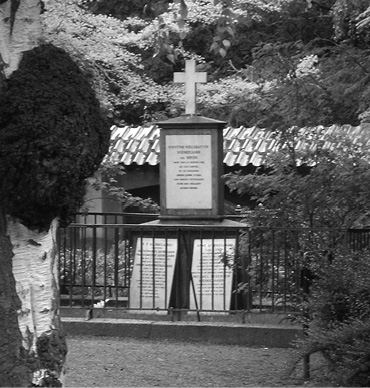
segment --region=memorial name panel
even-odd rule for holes
[[[177,253],[177,239],[151,238],[138,238],[135,251],[134,263],[130,289],[130,308],[154,308],[167,309],[168,307],[173,280],[175,264]]]
[[[166,207],[169,209],[212,209],[212,167],[211,142],[211,135],[166,135]]]
[[[204,239],[204,240],[194,240],[192,270],[192,274],[198,308],[206,310],[228,310],[230,307],[231,298],[233,273],[232,264],[234,260],[236,239]],[[190,308],[195,310],[196,306],[193,293],[191,291],[190,299],[191,303]]]

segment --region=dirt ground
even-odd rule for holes
[[[85,337],[68,337],[68,343],[69,351],[66,365],[67,369],[65,387],[223,387],[232,387],[253,386],[257,387],[300,386],[323,386],[314,381],[303,381],[301,366],[292,377],[286,378],[287,365],[293,353],[293,349],[283,349],[251,348],[200,343],[165,341],[154,341],[141,339],[83,336]],[[318,361],[313,360],[311,368],[315,374],[315,364],[320,365]]]

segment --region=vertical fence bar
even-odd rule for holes
[[[244,259],[239,253],[240,236],[237,230],[235,233],[235,250],[233,259],[232,274],[233,291],[234,305],[234,310],[242,309],[238,302],[240,298],[239,297],[239,282],[240,284],[238,272],[241,271],[241,279],[244,280],[244,270],[245,266]],[[242,302],[244,302],[244,297],[242,297]],[[245,306],[242,307],[245,309]]]
[[[73,299],[73,290],[74,292],[73,283],[74,275],[72,271],[73,271],[73,266],[75,251],[76,250],[75,237],[76,229],[71,228],[70,233],[70,241],[72,241],[72,248],[70,249],[69,258],[69,287],[70,285],[69,294],[69,307],[71,307],[73,302],[72,297]]]
[[[260,254],[259,258],[260,264],[260,276],[259,295],[259,308],[260,312],[262,311],[263,297],[263,285],[264,279],[263,268],[264,270],[263,261],[263,242],[264,244],[263,237],[263,232],[264,231],[260,230]]]
[[[152,308],[155,308],[159,306],[156,306],[155,298],[156,292],[156,270],[155,255],[156,251],[155,242],[155,236],[154,231],[153,229],[151,234],[152,242],[152,295],[153,293],[152,300]]]
[[[304,253],[302,251],[303,264],[300,265],[301,277],[302,284],[301,284],[303,296],[305,300],[309,292],[308,275],[308,266],[307,259],[303,257]],[[303,358],[303,379],[309,379],[310,375],[310,356],[306,354]],[[304,336],[308,336],[309,322],[308,320],[309,318],[307,309],[304,309],[303,314],[303,328]],[[319,247],[312,246],[315,242],[311,243],[315,236],[315,231],[308,231],[309,235],[309,243],[308,247],[310,251]],[[322,234],[319,239],[322,246]],[[299,234],[297,240],[299,239]],[[299,245],[298,248],[299,250]]]
[[[212,235],[211,242],[212,240],[211,249],[211,253],[212,251],[211,258],[212,258],[211,263],[211,309],[214,310],[214,302],[215,304],[214,294],[215,288],[214,290],[215,282],[215,272],[214,274],[215,268],[214,264],[215,254],[215,233],[213,229],[212,231]]]
[[[272,243],[271,262],[271,311],[274,312],[275,310],[275,262],[274,258],[275,252],[275,235],[276,231],[273,230],[272,233]]]
[[[196,311],[197,317],[197,321],[199,322],[201,321],[200,312],[201,308],[199,303],[193,276],[192,269],[193,261],[188,258],[187,270],[190,275],[190,285],[189,294],[192,292],[194,302],[194,306]],[[202,303],[201,292],[202,294],[202,257],[201,259],[202,253],[202,233],[200,229],[199,233],[200,241],[200,274],[199,278],[200,296],[200,303]],[[190,251],[192,238],[188,233],[188,239],[189,249],[187,249],[187,252]],[[193,245],[193,253],[194,251],[194,246],[196,238],[194,238]],[[191,296],[189,295],[189,307],[191,307],[190,304]],[[198,269],[196,266],[196,272]],[[197,238],[198,236],[193,235]],[[184,243],[187,244],[186,240]],[[189,256],[189,253],[186,255]]]
[[[226,239],[226,231],[224,228],[223,233],[223,242],[224,240],[223,247],[223,255],[224,259],[223,266],[223,279],[222,283],[223,287],[223,301],[222,305],[224,310],[228,309],[229,311],[230,307],[229,305],[227,309],[226,306],[227,297],[226,292],[226,285],[227,269],[230,265],[229,260],[231,260],[231,258],[229,259],[227,250]]]
[[[107,272],[108,262],[107,258],[108,242],[108,231],[106,227],[104,227],[103,230],[104,239],[103,246],[103,258],[104,268],[102,269],[103,273],[103,295],[104,305],[105,307],[105,302],[108,298],[107,297],[107,278],[108,276]]]
[[[241,234],[243,230],[239,229],[235,231],[236,243],[235,247],[233,271],[237,274],[239,270],[241,270],[241,274],[235,278],[235,296],[238,297],[238,284],[241,282],[246,280],[246,269],[245,256],[242,255],[241,250]],[[246,309],[245,302],[247,299],[247,309],[249,309],[249,295],[246,299],[243,294],[242,298],[237,298],[235,305],[237,310]],[[242,299],[239,305],[238,300]]]
[[[294,246],[293,251],[293,261],[295,282],[295,289],[296,295],[300,295],[301,281],[301,264],[299,259],[300,257],[299,236],[299,232],[297,231],[293,231],[293,242]],[[306,236],[302,238],[306,239]]]
[[[143,305],[143,273],[144,269],[143,262],[143,229],[140,229],[140,271],[140,301],[139,305],[141,309]]]
[[[199,307],[201,311],[203,307],[203,232],[204,231],[200,230],[200,280],[199,278],[200,284],[199,299],[200,299],[199,303]]]
[[[128,281],[128,286],[130,291],[131,283],[131,279],[133,271],[134,265],[135,256],[134,243],[134,236],[132,231],[130,229],[128,232],[128,258],[129,262]],[[135,231],[135,236],[137,235],[137,231]]]
[[[283,290],[284,288],[283,299],[283,306],[285,312],[287,309],[287,284],[288,272],[288,268],[290,268],[289,257],[288,246],[287,235],[288,231],[286,229],[284,232],[284,282],[283,280],[284,285]],[[289,290],[289,299],[291,303],[292,296],[291,294],[291,290]],[[289,277],[291,280],[291,275],[289,272]]]
[[[96,274],[97,254],[97,227],[93,225],[93,232],[92,251],[92,278],[92,306],[94,306],[95,299],[96,285]]]
[[[85,286],[88,290],[88,286],[86,286],[86,271],[87,273],[88,268],[86,265],[86,252],[87,240],[86,235],[87,231],[86,227],[82,227],[81,229],[76,229],[82,237],[81,247],[80,249],[81,255],[80,253],[81,267],[81,284],[80,288],[81,296],[81,302],[83,308],[85,305]],[[77,244],[74,245],[77,247]]]
[[[252,310],[253,308],[253,298],[254,298],[252,285],[251,282],[251,276],[250,271],[252,263],[252,249],[251,242],[252,234],[252,230],[248,230],[247,233],[247,241],[248,245],[247,252],[248,256],[247,257],[247,268],[248,270],[246,280],[247,278],[248,284],[248,294],[247,301],[248,311]]]
[[[125,237],[125,267],[124,272],[125,276],[124,281],[125,291],[124,296],[127,296],[127,303],[126,307],[128,308],[129,306],[130,296],[131,278],[134,264],[133,259],[134,254],[132,246],[133,239],[132,236],[131,231],[125,229],[124,235]]]
[[[165,244],[165,249],[164,266],[165,275],[164,273],[165,278],[164,281],[165,292],[164,299],[164,308],[169,307],[168,305],[167,307],[167,301],[169,300],[168,289],[168,236],[167,231],[166,229],[164,234]]]
[[[119,301],[118,297],[119,293],[119,245],[119,227],[114,227],[114,241],[113,239],[114,245],[114,256],[113,261],[114,259],[113,267],[114,265],[114,276],[113,274],[114,280],[114,290],[115,294],[114,296],[115,302],[114,302],[116,307],[120,306],[119,305]]]
[[[277,309],[280,309],[278,305],[282,303],[281,290],[280,280],[281,278],[281,256],[280,258],[282,239],[282,235],[283,231],[279,231],[278,240],[277,250],[276,255],[276,295],[276,305]],[[283,311],[285,311],[284,308]]]

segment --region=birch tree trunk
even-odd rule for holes
[[[17,313],[21,308],[21,302],[16,292],[15,280],[13,274],[12,259],[13,255],[11,242],[6,229],[6,219],[4,209],[0,209],[0,317],[0,381],[0,386],[19,386],[21,387],[28,386],[32,376],[27,367],[27,355],[25,350],[22,346],[22,335],[20,331],[17,317]]]
[[[0,51],[1,57],[4,63],[4,72],[6,79],[17,69],[22,56],[23,52],[30,50],[38,45],[42,33],[40,13],[40,0],[8,0],[0,4]]]
[[[29,229],[16,220],[8,218],[7,231],[13,246],[13,272],[16,284],[16,291],[21,303],[21,307],[18,311],[18,326],[22,336],[22,345],[35,365],[32,384],[39,385],[58,386],[58,379],[62,384],[64,375],[63,367],[67,351],[63,332],[61,328],[59,314],[59,291],[58,280],[57,239],[56,235],[59,221],[54,220],[47,232],[38,233]],[[36,355],[36,359],[32,359]]]
[[[56,234],[58,222],[54,220],[47,232],[38,233],[28,229],[18,221],[6,216],[6,200],[0,198],[0,386],[24,386],[37,385],[60,386],[60,380],[63,375],[63,366],[66,353],[66,347],[64,337],[60,330],[60,322],[58,314],[58,279]],[[0,3],[0,53],[3,63],[3,75],[7,78],[17,69],[24,52],[36,47],[41,36],[40,0],[7,0]]]

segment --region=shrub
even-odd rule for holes
[[[328,376],[335,385],[348,386],[369,386],[370,380],[370,278],[369,251],[358,252],[336,252],[331,260],[317,256],[317,260],[312,260],[310,267],[314,277],[305,307],[308,314],[308,335],[298,343],[298,355],[294,360],[294,366],[303,357],[319,352],[327,361]]]
[[[90,249],[70,249],[60,252],[59,258],[60,262],[61,286],[62,292],[74,295],[91,295],[94,290],[94,297],[101,298],[106,296],[110,296],[111,291],[117,288],[118,292],[117,296],[127,296],[128,289],[133,267],[133,262],[132,247],[129,246],[128,241],[124,240],[119,242],[117,247],[113,246],[105,249],[98,249],[95,253]]]
[[[110,130],[101,112],[99,103],[85,75],[65,51],[49,44],[45,44],[25,53],[19,67],[6,82],[4,93],[0,97],[0,195],[7,214],[19,218],[29,228],[47,230],[53,218],[59,217],[62,225],[66,225],[82,205],[86,184],[85,179],[96,171],[109,146]]]

